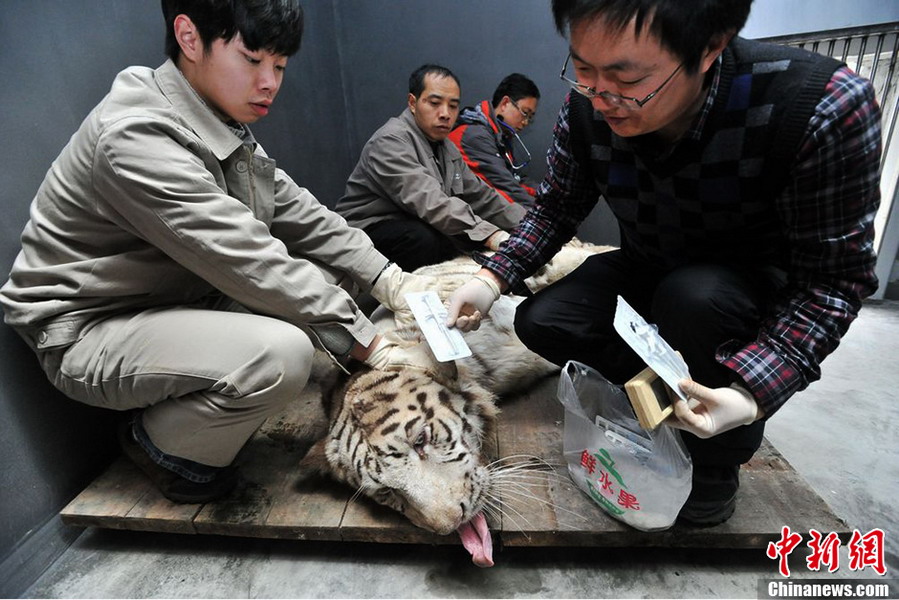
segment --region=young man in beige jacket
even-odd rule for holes
[[[353,357],[379,369],[399,365],[427,366],[432,359],[422,347],[408,351],[384,340],[354,302],[354,293],[366,290],[390,309],[399,309],[403,291],[424,288],[428,282],[408,276],[375,249],[367,236],[321,205],[268,158],[247,127],[270,112],[290,56],[299,49],[304,17],[296,0],[273,0],[240,6],[208,0],[167,0],[163,5],[167,28],[166,51],[170,59],[157,69],[130,67],[119,74],[108,94],[90,114],[51,167],[34,200],[22,238],[22,249],[0,294],[6,320],[31,346],[52,383],[70,398],[89,404],[135,414],[119,437],[127,454],[152,478],[166,497],[177,502],[208,502],[229,493],[237,481],[231,461],[264,420],[298,395],[308,380],[315,346],[339,361]]]

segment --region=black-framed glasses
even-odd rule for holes
[[[523,110],[517,103],[514,99],[509,98],[510,101],[515,108],[519,111],[522,116],[523,121],[529,124],[532,124],[536,118],[536,114],[532,112]]]
[[[571,53],[569,53],[565,61],[560,74],[560,79],[568,83],[573,90],[582,95],[588,98],[600,97],[609,104],[616,107],[623,107],[629,110],[635,110],[641,108],[661,91],[665,86],[680,70],[684,66],[681,62],[672,73],[653,91],[641,100],[633,97],[624,96],[606,91],[597,91],[595,88],[582,84],[575,80],[568,78],[565,74],[571,58]]]

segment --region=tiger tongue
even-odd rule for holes
[[[463,544],[472,556],[472,560],[475,565],[482,567],[490,567],[494,565],[493,556],[492,538],[483,513],[478,513],[468,522],[462,524],[457,530]]]

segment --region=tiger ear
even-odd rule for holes
[[[455,389],[459,388],[458,375],[458,370],[455,361],[440,362],[434,361],[432,366],[426,370],[426,374],[435,381],[448,388]]]
[[[312,478],[324,476],[330,474],[330,467],[325,454],[325,445],[329,438],[326,437],[321,439],[311,446],[307,453],[299,462],[298,475],[296,482],[297,488],[301,484]]]

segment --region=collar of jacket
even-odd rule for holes
[[[496,123],[493,109],[489,100],[484,100],[474,107],[466,107],[462,112],[457,122],[456,126],[462,125],[481,124],[486,126],[501,140],[502,136],[506,135],[505,130],[501,129]]]
[[[223,160],[229,156],[244,143],[225,123],[221,121],[190,85],[173,61],[169,59],[153,73],[162,92],[172,104],[174,110],[189,124],[191,128],[208,146],[219,160]]]
[[[484,100],[479,104],[480,111],[486,118],[487,122],[495,134],[501,134],[503,133],[495,122],[495,117],[491,106],[488,100]]]

